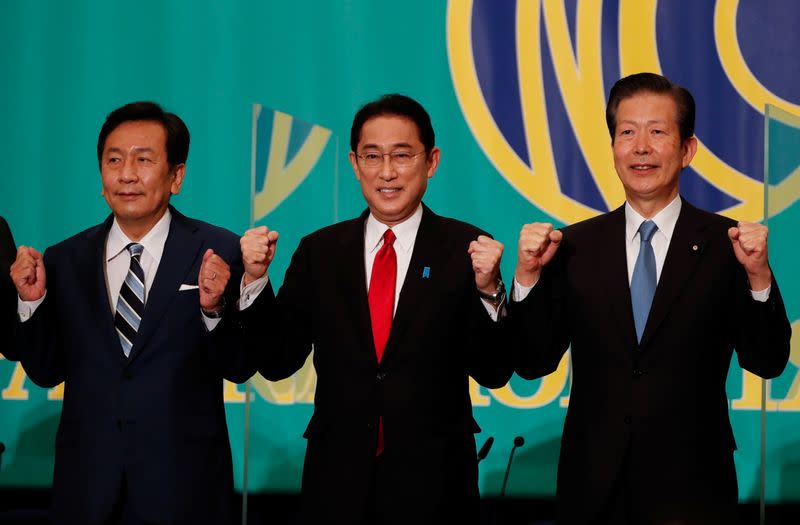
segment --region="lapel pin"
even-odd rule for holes
[[[430,267],[426,266],[423,269],[422,274],[422,278],[424,279],[428,279],[430,276]]]
[[[700,245],[698,244],[692,244],[691,249],[692,252],[696,254],[700,252]]]

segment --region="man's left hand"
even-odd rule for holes
[[[207,312],[218,312],[222,307],[222,297],[225,289],[230,278],[230,270],[229,266],[219,255],[215,254],[213,250],[209,248],[205,252],[198,276],[198,281],[200,297],[200,305],[203,310]]]
[[[739,222],[736,227],[729,228],[728,233],[736,257],[746,270],[752,291],[763,291],[771,285],[772,275],[768,261],[768,248],[767,244],[768,228],[760,223]]]
[[[468,251],[471,257],[473,269],[475,273],[475,280],[477,288],[484,293],[492,294],[496,291],[499,274],[499,267],[503,250],[503,244],[487,236],[482,235],[470,243]]]

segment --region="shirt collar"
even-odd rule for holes
[[[162,217],[138,243],[143,245],[144,251],[148,253],[156,260],[160,260],[167,238],[171,221],[171,214],[168,208]],[[106,253],[107,261],[112,260],[125,250],[126,246],[132,242],[122,230],[115,216],[108,236],[106,246]]]
[[[423,210],[421,203],[416,210],[404,221],[391,227],[396,237],[394,245],[396,250],[400,250],[407,252],[413,247],[417,232],[420,226]],[[384,233],[388,228],[387,226],[376,219],[371,212],[367,219],[365,229],[365,244],[370,254],[379,248]]]
[[[656,225],[658,229],[666,238],[668,242],[670,241],[681,209],[681,199],[679,195],[664,208],[660,211],[651,219]],[[626,242],[631,243],[636,235],[643,221],[647,220],[637,212],[626,201],[625,208],[626,234]]]

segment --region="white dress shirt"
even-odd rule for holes
[[[679,195],[664,208],[655,215],[651,220],[656,224],[657,228],[651,239],[651,243],[656,261],[656,267],[657,283],[660,278],[671,239],[680,213],[682,202]],[[629,285],[632,279],[635,263],[640,251],[641,240],[639,230],[641,223],[646,220],[626,202],[625,207],[625,230],[627,266]],[[523,301],[535,284],[529,287],[522,286],[515,279],[512,300],[516,302]],[[771,287],[767,287],[764,291],[750,291],[753,299],[764,303],[768,298]]]
[[[115,218],[107,236],[105,246],[105,278],[107,286],[109,305],[112,312],[116,312],[116,306],[121,287],[129,270],[131,258],[126,246],[132,242],[122,230]],[[168,208],[162,217],[139,242],[144,248],[139,260],[145,279],[145,305],[160,263],[169,231],[171,220],[171,214]],[[30,318],[46,296],[46,291],[44,296],[36,301],[24,301],[18,298],[18,314],[21,321],[25,321]],[[203,321],[209,331],[214,330],[221,318],[210,318],[202,314]]]
[[[397,262],[397,271],[395,291],[394,314],[396,311],[402,287],[409,267],[418,230],[421,223],[423,208],[421,204],[405,221],[391,227],[396,237],[394,244]],[[365,264],[366,287],[368,292],[375,257],[383,244],[383,235],[389,227],[380,222],[370,213],[365,224],[364,260]],[[238,307],[242,310],[248,307],[257,298],[268,282],[268,274],[245,286],[243,277],[241,288],[241,295]],[[497,321],[498,314],[492,304],[482,299],[483,304],[492,320]]]

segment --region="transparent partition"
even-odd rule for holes
[[[765,151],[764,156],[765,222],[769,227],[769,255],[771,266],[778,281],[793,333],[789,363],[783,373],[775,379],[763,381],[761,441],[761,523],[776,522],[776,516],[770,519],[772,505],[800,503],[800,342],[797,336],[800,323],[800,237],[797,230],[800,225],[800,205],[797,200],[800,195],[800,115],[772,105],[765,107]]]
[[[279,232],[280,238],[275,258],[269,269],[270,282],[277,293],[293,253],[303,236],[339,220],[339,170],[345,159],[339,156],[340,140],[324,127],[301,120],[285,113],[255,104],[253,108],[251,175],[251,227],[264,225]],[[277,382],[270,382],[257,374],[245,386],[227,385],[230,399],[226,396],[234,461],[235,486],[242,494],[242,524],[248,521],[248,496],[254,493],[294,493],[299,492],[306,441],[300,438],[312,412],[316,377],[310,356],[303,368],[290,378]],[[265,351],[270,334],[265,333]]]

